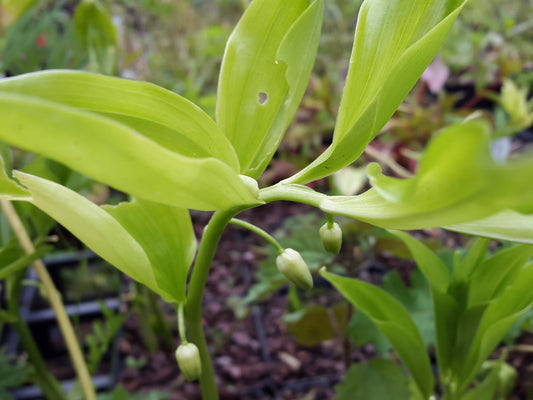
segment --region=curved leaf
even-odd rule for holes
[[[533,215],[527,215],[511,210],[505,210],[484,218],[458,224],[448,225],[444,226],[445,229],[484,237],[488,237],[500,240],[505,240],[524,243],[533,244]]]
[[[332,144],[323,154],[301,172],[286,181],[291,182],[305,183],[328,175],[348,165],[357,159],[367,145],[382,128],[406,96],[428,65],[432,61],[463,6],[467,0],[366,0],[360,9],[349,70]]]
[[[501,164],[495,162],[490,155],[490,135],[488,125],[479,119],[445,128],[431,141],[420,163],[419,171],[415,177],[407,179],[399,179],[383,176],[375,163],[368,170],[373,188],[361,195],[349,197],[344,196],[330,197],[322,201],[320,206],[324,211],[348,216],[383,227],[397,229],[417,229],[451,225],[482,218],[508,208],[523,212],[533,212],[533,158],[524,157]]]
[[[254,0],[248,8],[231,36],[226,48],[219,80],[216,115],[218,125],[234,146],[240,161],[242,174],[257,178],[267,165],[276,150],[283,135],[294,115],[306,88],[312,69],[318,45],[323,13],[323,0]]]
[[[323,277],[334,285],[345,298],[369,317],[389,340],[415,381],[423,397],[427,399],[433,391],[434,381],[429,358],[422,338],[407,310],[393,297],[383,290],[368,283],[353,279],[337,276],[322,269],[320,272]]]
[[[115,207],[103,205],[103,209],[116,219],[135,239],[144,250],[150,261],[156,282],[159,288],[165,292],[172,295],[173,300],[182,302],[185,298],[185,291],[188,272],[196,251],[196,240],[188,210],[155,203],[144,200],[137,200],[130,203],[122,203]]]
[[[59,184],[25,173],[15,171],[15,176],[32,194],[32,203],[64,226],[96,253],[134,279],[144,284],[158,293],[158,288],[153,275],[148,257],[142,248],[120,223],[100,207],[73,191]]]
[[[196,250],[196,242],[189,214],[186,210],[142,200],[121,204],[115,207],[108,206],[100,207],[73,191],[63,186],[39,177],[15,171],[15,176],[32,194],[31,203],[38,207],[68,229],[96,253],[126,274],[145,285],[163,297],[168,302],[184,301],[187,275]]]
[[[169,205],[201,210],[228,209],[239,205],[257,203],[254,196],[234,170],[220,160],[212,158],[198,159],[183,156],[167,149],[126,126],[103,116],[33,97],[0,92],[0,139],[18,147],[45,155],[95,179],[138,197]]]
[[[531,283],[533,280],[533,264],[530,264],[522,269],[512,284],[508,286],[504,293],[498,298],[490,302],[484,314],[469,352],[467,360],[462,366],[462,370],[456,374],[461,379],[459,391],[462,391],[466,389],[481,365],[489,356],[494,349],[502,339],[508,330],[517,319],[530,309],[533,303],[533,292],[531,289]]]
[[[192,157],[212,157],[217,158],[227,164],[237,172],[239,171],[238,159],[231,145],[208,115],[193,103],[174,93],[149,83],[116,78],[86,72],[65,70],[52,70],[26,74],[6,79],[0,79],[0,91],[29,95],[78,108],[100,113],[125,123],[144,135],[175,152]],[[156,127],[164,131],[164,135],[152,134],[152,130]]]
[[[26,190],[19,185],[14,181],[7,176],[5,169],[4,159],[0,156],[0,199],[13,200],[27,200],[31,198],[31,194]]]

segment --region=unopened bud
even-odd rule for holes
[[[328,226],[328,223],[326,223],[320,228],[319,232],[322,243],[326,251],[335,254],[339,254],[342,244],[342,231],[339,225],[335,221],[331,227]]]
[[[187,381],[193,381],[199,379],[201,375],[201,363],[200,354],[197,346],[192,343],[186,343],[180,345],[177,349],[175,355],[180,369],[182,373]]]
[[[301,256],[300,253],[292,249],[288,248],[283,251],[283,253],[278,256],[276,260],[276,264],[279,271],[288,279],[297,286],[303,289],[311,289],[313,286],[313,279],[311,274],[307,265]]]

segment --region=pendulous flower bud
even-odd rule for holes
[[[300,253],[292,249],[288,248],[283,251],[276,259],[276,265],[278,269],[286,278],[299,287],[307,290],[313,288],[313,279],[311,274],[307,265],[301,256]]]
[[[175,355],[180,369],[182,373],[187,381],[193,381],[199,379],[201,375],[201,363],[200,354],[197,346],[192,343],[186,343],[180,345],[177,349]]]
[[[328,227],[328,223],[326,223],[320,228],[319,232],[322,243],[326,251],[337,255],[340,251],[342,243],[342,231],[340,227],[337,223],[333,223],[333,227]]]

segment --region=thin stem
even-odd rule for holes
[[[187,340],[185,324],[184,315],[184,304],[182,301],[178,306],[178,327],[180,338],[182,344],[186,344],[188,342]]]
[[[35,382],[40,388],[44,396],[50,400],[65,400],[65,395],[62,393],[60,385],[54,376],[50,373],[28,326],[21,316],[19,308],[19,298],[24,274],[21,270],[10,282],[12,286],[8,298],[9,315],[14,317],[12,323],[18,335],[24,349],[27,353],[32,366],[35,371],[32,377]]]
[[[200,354],[202,366],[202,373],[200,379],[201,391],[203,400],[218,400],[219,398],[214,371],[207,344],[202,324],[202,303],[203,295],[210,267],[216,251],[217,245],[227,225],[239,210],[231,210],[229,211],[218,211],[214,213],[208,225],[205,227],[197,257],[193,269],[191,278],[188,289],[187,301],[185,307],[185,315],[188,333],[188,339],[198,347]]]
[[[284,183],[280,183],[260,190],[259,200],[268,203],[275,201],[283,200],[297,202],[310,205],[319,208],[323,200],[327,199],[327,196],[321,193],[317,192],[306,186],[297,184]]]
[[[270,243],[277,249],[280,254],[283,253],[284,249],[274,237],[262,229],[246,221],[240,220],[241,219],[232,218],[230,221],[231,224],[242,227],[251,231],[257,234],[262,237]]]
[[[72,361],[85,396],[85,400],[96,400],[95,390],[86,364],[74,331],[73,327],[64,307],[61,297],[54,284],[45,266],[42,261],[38,259],[34,263],[34,267],[42,283],[51,306],[56,316],[57,321],[64,338],[66,346]],[[25,229],[12,204],[6,200],[1,200],[1,206],[10,224],[22,247],[27,254],[31,254],[35,252],[34,246]]]
[[[333,215],[328,213],[327,216],[327,228],[329,229],[333,229],[334,225],[334,219]]]

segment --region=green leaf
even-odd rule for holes
[[[288,332],[293,335],[297,342],[305,346],[315,346],[326,340],[332,339],[339,334],[338,330],[343,331],[347,322],[348,312],[347,303],[341,303],[330,309],[319,305],[306,307],[296,321],[292,321],[288,323]]]
[[[336,395],[334,400],[388,400],[392,399],[401,400],[408,400],[410,397],[409,380],[403,372],[402,368],[390,360],[378,359],[372,359],[366,363],[356,364],[352,365],[342,382],[335,386]]]
[[[60,185],[32,175],[16,172],[16,176],[28,189],[32,194],[32,203],[68,229],[97,254],[134,279],[144,284],[170,302],[182,301],[185,297],[185,282],[195,244],[192,240],[192,226],[185,210],[139,200],[135,203],[127,203],[115,208],[101,208],[75,192]],[[166,216],[167,221],[161,221]]]
[[[297,175],[288,180],[292,182],[305,183],[328,175],[348,165],[357,159],[367,145],[382,128],[406,96],[426,68],[433,59],[466,1],[460,0],[366,0],[360,9],[348,75],[340,108],[332,144],[321,156]]]
[[[254,0],[248,8],[231,36],[226,48],[220,76],[216,110],[217,122],[236,150],[241,164],[241,173],[256,178],[260,175],[270,161],[295,113],[305,91],[312,69],[318,46],[323,13],[323,0]]]
[[[533,264],[529,264],[521,270],[512,283],[506,289],[500,297],[490,302],[483,315],[476,333],[468,352],[466,362],[462,363],[461,368],[457,373],[459,380],[459,392],[463,391],[467,388],[482,364],[489,356],[494,349],[502,339],[513,324],[517,320],[530,309],[533,303],[533,291],[531,291],[531,282],[533,282]]]
[[[492,215],[479,219],[458,224],[448,225],[444,226],[445,229],[479,236],[488,237],[500,240],[505,240],[517,242],[533,244],[533,215],[529,215],[510,210],[504,210]]]
[[[1,263],[0,264],[0,280],[4,279],[14,273],[27,267],[31,264],[36,260],[40,258],[52,250],[52,246],[44,246],[36,249],[34,253],[22,257],[6,265]],[[0,248],[0,260],[2,257],[2,252]]]
[[[74,20],[77,34],[87,52],[90,60],[89,67],[106,74],[113,74],[116,68],[117,48],[117,37],[115,28],[109,14],[98,0],[83,0],[77,7],[74,14]]]
[[[33,97],[0,92],[0,117],[2,121],[0,128],[0,139],[19,147],[45,155],[87,175],[140,198],[178,207],[204,210],[227,209],[246,204],[257,203],[252,193],[234,170],[220,160],[212,158],[198,159],[183,156],[167,149],[126,126],[103,116]]]
[[[320,208],[327,212],[348,216],[382,227],[398,229],[419,229],[460,223],[485,217],[507,208],[512,208],[521,212],[533,212],[533,160],[530,156],[511,160],[503,164],[495,163],[490,154],[490,136],[489,127],[483,120],[474,120],[451,126],[441,131],[430,143],[421,160],[419,170],[415,178],[401,179],[383,176],[378,164],[370,164],[368,169],[373,188],[358,196],[340,196],[327,198],[320,203]]]
[[[30,198],[31,194],[26,190],[19,185],[13,180],[9,178],[4,168],[4,160],[0,155],[0,199],[15,200],[25,200]]]
[[[432,286],[442,292],[446,292],[450,281],[450,275],[446,266],[434,252],[405,232],[397,231],[389,231],[404,242],[411,252],[416,261],[419,268],[426,277]]]
[[[141,246],[149,258],[157,285],[165,292],[173,295],[174,299],[181,301],[185,300],[185,289],[188,272],[196,251],[196,240],[188,210],[155,203],[140,199],[130,203],[122,203],[115,207],[104,205],[103,209],[116,219],[135,239]]]
[[[0,80],[0,91],[28,95],[105,115],[127,125],[168,149],[186,156],[195,158],[214,157],[229,165],[235,172],[239,172],[239,164],[236,154],[229,142],[220,131],[214,121],[196,105],[181,96],[150,83],[133,81],[84,72],[67,70],[53,71],[37,72]]]
[[[521,268],[526,264],[533,254],[533,246],[529,245],[520,245],[499,251],[494,255],[477,265],[470,277],[468,304],[471,307],[489,302],[498,297],[516,278],[519,273]]]
[[[409,314],[402,304],[392,296],[383,290],[368,283],[334,275],[321,269],[321,275],[335,286],[347,300],[367,315],[388,339],[412,376],[424,398],[428,398],[433,391],[434,380],[428,355],[421,335]]]
[[[27,365],[22,363],[18,363],[13,366],[14,356],[5,354],[5,350],[2,348],[0,348],[0,388],[12,388],[17,387],[23,384],[28,378],[29,373]]]

